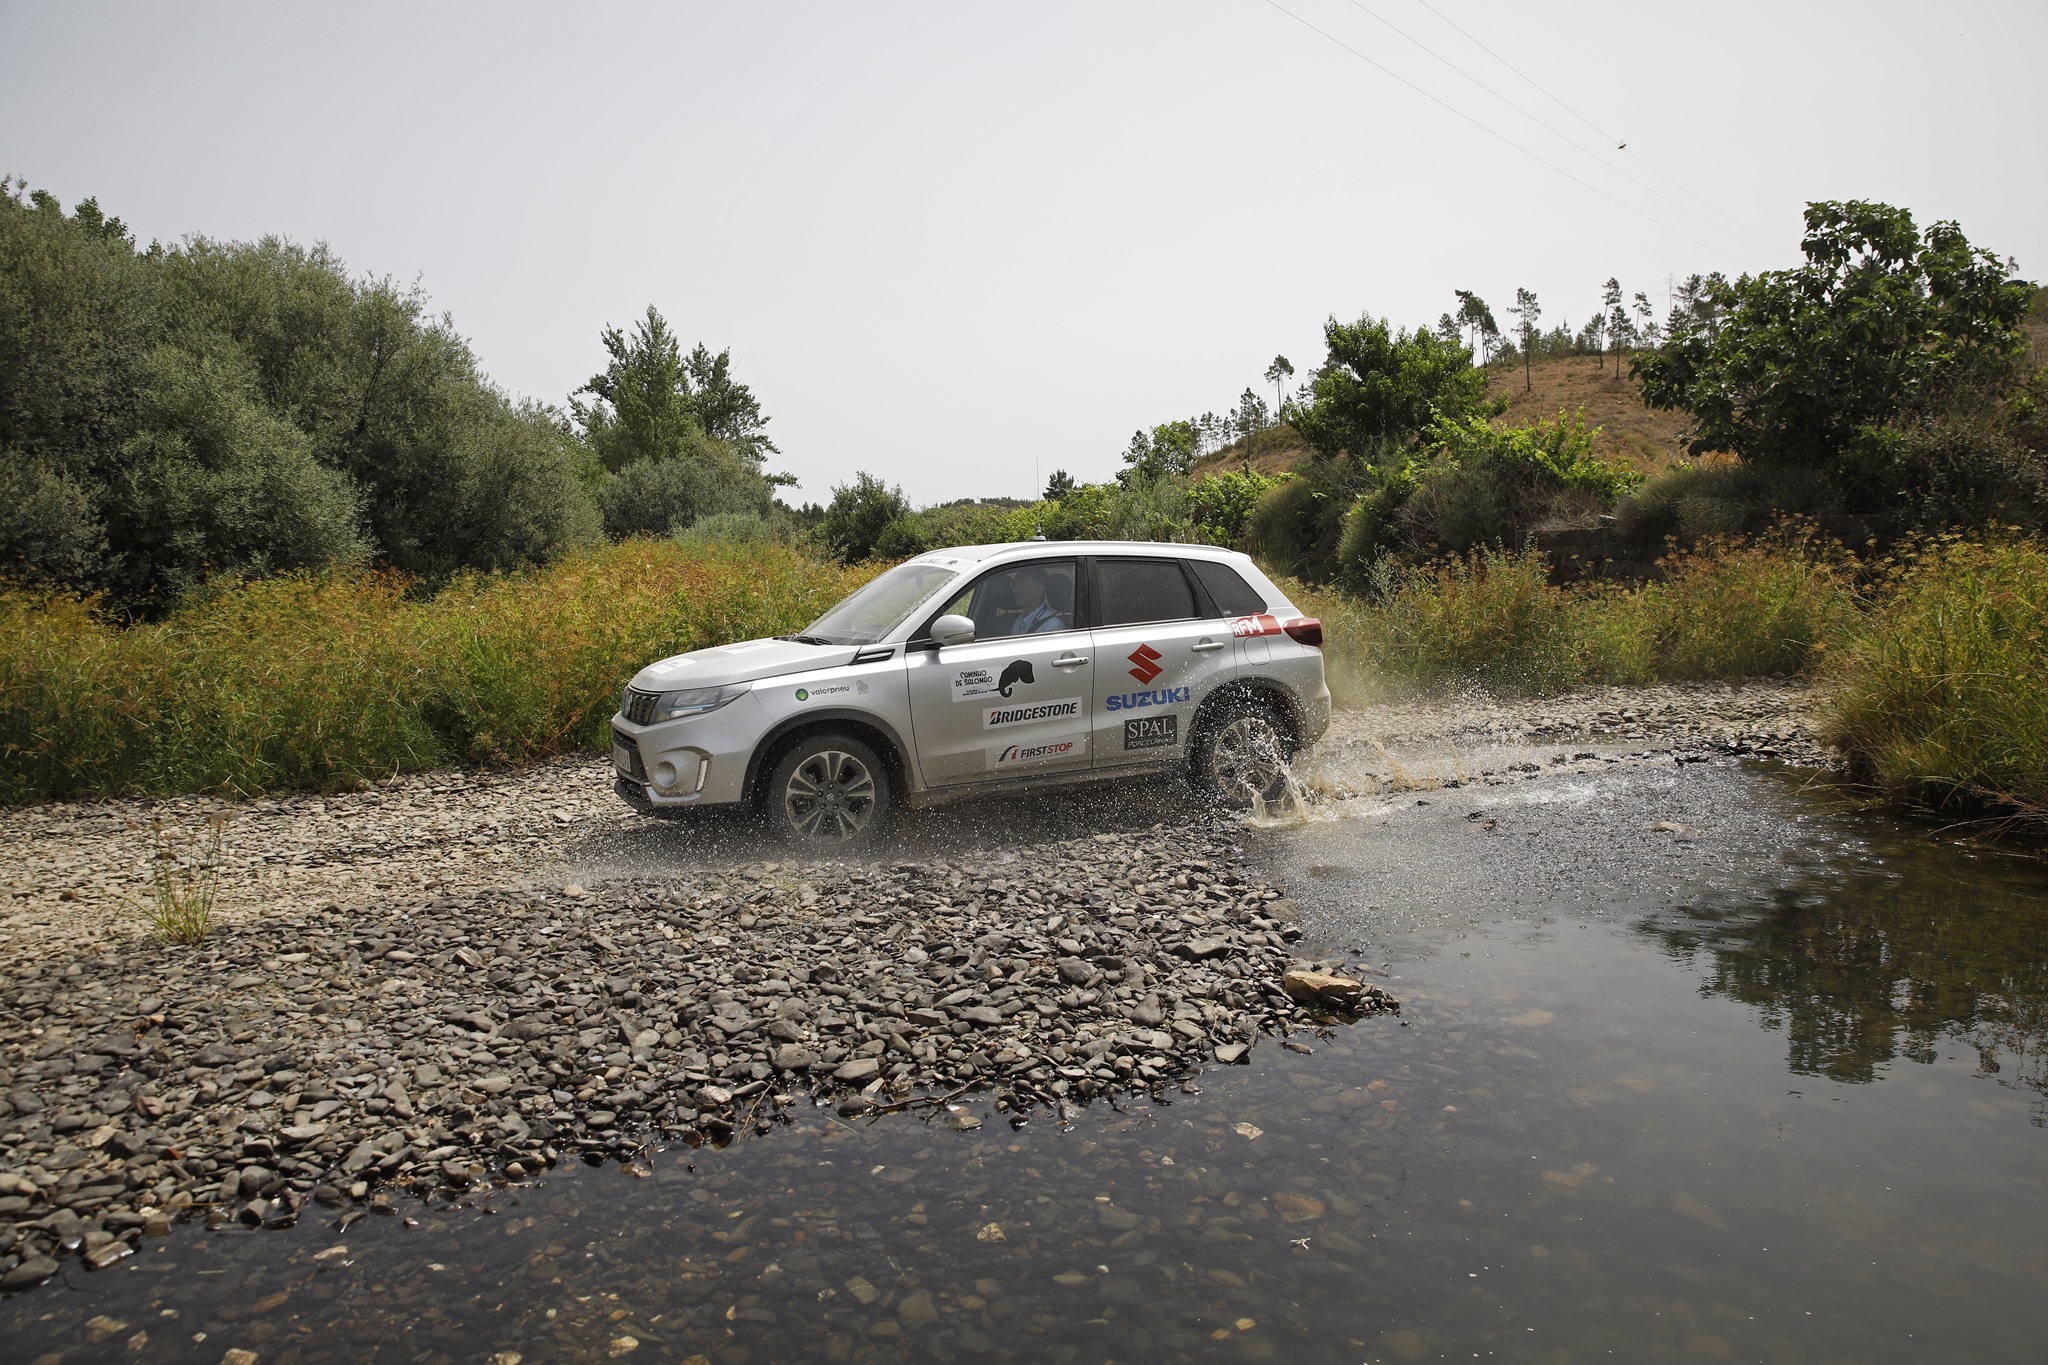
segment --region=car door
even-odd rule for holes
[[[928,641],[930,620],[944,614],[966,615],[976,623],[977,638],[972,643],[942,647],[927,643],[910,654],[907,671],[914,740],[925,782],[933,788],[1088,768],[1093,681],[1089,631],[1075,625],[1079,562],[1070,556],[1003,566],[986,573],[929,617],[918,633]]]
[[[1092,561],[1092,649],[1096,662],[1092,734],[1093,766],[1098,769],[1170,760],[1184,754],[1193,717],[1207,694],[1236,676],[1233,639],[1228,622],[1217,616],[1178,558],[1162,556],[1102,557]]]

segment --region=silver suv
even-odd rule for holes
[[[1330,716],[1319,621],[1304,617],[1246,555],[1214,548],[1139,542],[1034,542],[953,548],[920,555],[879,575],[799,634],[704,649],[653,663],[633,677],[611,728],[617,793],[644,814],[751,803],[793,840],[844,848],[876,835],[892,810],[1000,788],[1064,784],[1178,770],[1213,800],[1237,807],[1279,795],[1292,754],[1321,736]]]

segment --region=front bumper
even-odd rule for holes
[[[759,728],[758,703],[749,695],[704,716],[642,726],[616,715],[611,726],[611,755],[618,794],[637,809],[664,810],[735,804],[744,799],[745,772]]]

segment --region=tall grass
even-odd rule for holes
[[[464,576],[430,599],[414,599],[401,579],[373,574],[291,576],[217,590],[154,624],[119,628],[84,600],[0,589],[0,800],[19,802],[53,797],[338,786],[450,763],[521,760],[599,744],[624,680],[654,658],[704,645],[796,630],[873,572],[819,563],[780,547],[687,547],[637,539],[606,547],[527,574]]]
[[[1799,538],[1751,544],[1715,543],[1667,561],[1665,580],[1629,590],[1613,585],[1552,586],[1541,554],[1492,550],[1418,569],[1377,574],[1376,596],[1363,600],[1293,585],[1295,600],[1325,619],[1333,671],[1354,690],[1453,685],[1506,693],[1547,693],[1590,684],[1740,678],[1808,671],[1830,640],[1856,620],[1850,571],[1839,555]]]
[[[2048,821],[2048,552],[2038,541],[1973,542],[1943,538],[1896,564],[1876,591],[1866,628],[1829,658],[1823,675],[1829,690],[1824,732],[1865,779],[1906,800],[1943,809],[1992,801]]]

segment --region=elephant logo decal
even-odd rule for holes
[[[1000,676],[998,691],[1000,696],[1007,698],[1011,697],[1013,685],[1020,682],[1027,685],[1035,683],[1035,679],[1032,664],[1026,660],[1017,660],[1007,665]]]

